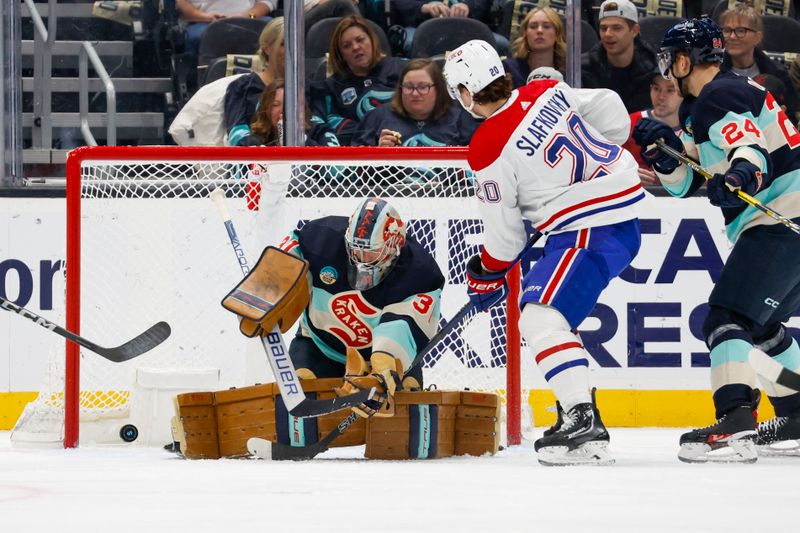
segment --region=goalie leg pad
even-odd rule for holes
[[[270,245],[263,252],[258,262],[250,272],[222,301],[222,306],[240,317],[240,330],[245,336],[252,337],[268,333],[277,325],[285,333],[302,313],[308,304],[310,297],[310,288],[308,276],[309,265],[307,261]]]
[[[398,391],[395,396],[395,415],[389,418],[367,418],[367,429],[365,457],[372,459],[422,459],[447,457],[453,455],[455,447],[456,410],[460,401],[460,391]]]
[[[456,414],[455,441],[455,455],[469,455],[480,456],[486,454],[494,455],[499,450],[501,430],[500,424],[501,416],[501,404],[500,397],[494,393],[482,392],[462,391],[459,405]]]
[[[248,457],[247,441],[251,436],[285,444],[306,445],[315,443],[333,430],[341,420],[341,411],[315,418],[302,419],[289,415],[281,399],[277,385],[272,383],[212,392],[182,394],[177,397],[177,425],[183,424],[183,435],[175,435],[174,440],[180,442],[185,458]],[[326,399],[335,397],[334,388],[343,385],[340,378],[302,380],[301,385],[308,398]],[[364,445],[366,423],[359,419],[342,435],[332,443],[332,447]],[[200,398],[197,406],[191,402],[193,394]]]

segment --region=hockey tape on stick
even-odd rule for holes
[[[738,198],[776,220],[798,234],[800,234],[800,225],[787,218],[770,208],[766,206],[757,199],[737,188],[735,191]],[[675,150],[659,139],[655,143],[661,151],[680,162],[685,164],[693,171],[701,175],[707,180],[713,178],[713,175],[704,168],[697,162],[685,155]]]
[[[53,323],[38,315],[1,297],[0,298],[0,306],[5,310],[26,318],[39,325],[113,362],[118,363],[130,360],[156,347],[169,337],[171,333],[171,327],[165,322],[160,322],[150,327],[144,332],[120,346],[112,348],[104,348]]]
[[[374,388],[346,396],[323,400],[312,400],[307,398],[302,388],[295,368],[287,350],[280,330],[277,325],[270,332],[260,338],[271,369],[278,385],[285,405],[290,414],[296,417],[313,417],[331,413],[338,410],[358,405],[372,398],[375,393]],[[214,202],[225,225],[232,246],[243,274],[247,275],[250,270],[249,264],[242,248],[225,201],[225,195],[223,189],[217,188],[210,195],[210,199]]]
[[[750,364],[758,374],[772,382],[800,392],[800,374],[790,370],[761,350],[753,347],[748,354],[748,360]]]

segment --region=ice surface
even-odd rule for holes
[[[117,448],[62,450],[27,450],[10,447],[8,433],[0,432],[0,531],[7,532],[234,532],[384,532],[405,531],[458,532],[467,531],[498,532],[694,532],[797,531],[797,503],[800,496],[800,458],[762,458],[754,465],[722,464],[686,465],[676,459],[679,429],[612,429],[612,449],[618,463],[611,467],[541,467],[532,448],[514,447],[492,457],[399,462],[360,460],[361,448],[334,449],[312,461],[295,463],[250,460],[186,461],[159,449]]]

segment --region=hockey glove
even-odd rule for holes
[[[737,196],[736,189],[740,189],[751,196],[758,191],[762,182],[762,174],[758,167],[746,160],[737,159],[725,174],[716,174],[707,183],[707,194],[710,202],[715,206],[732,208],[741,206],[745,203]]]
[[[669,174],[679,166],[680,162],[658,149],[655,145],[656,140],[662,139],[666,144],[680,153],[685,152],[682,142],[670,126],[660,121],[643,117],[635,126],[632,133],[632,137],[641,148],[641,156],[643,160],[657,171],[663,174]]]
[[[505,271],[495,272],[486,272],[483,268],[481,261],[480,255],[475,255],[467,262],[467,274],[468,296],[477,310],[482,311],[486,311],[503,300],[508,293],[508,288],[505,277]]]
[[[357,414],[365,418],[372,416],[383,417],[390,417],[394,415],[395,409],[394,395],[396,391],[403,389],[403,372],[402,363],[397,359],[383,352],[373,352],[369,364],[365,361],[355,349],[348,347],[347,352],[344,386],[334,389],[336,393],[341,396],[349,395],[360,390],[366,390],[375,387],[375,395],[370,400],[351,408]]]

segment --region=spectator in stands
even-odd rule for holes
[[[725,50],[725,57],[721,68],[723,72],[732,71],[738,74],[752,78],[761,73],[772,75],[780,79],[787,88],[786,101],[789,116],[794,123],[797,119],[796,114],[798,107],[798,97],[792,85],[786,67],[770,59],[758,46],[763,36],[763,22],[761,17],[754,7],[744,4],[737,4],[736,6],[723,12],[720,18],[720,25],[723,35]]]
[[[396,88],[391,102],[382,105],[367,114],[360,123],[353,137],[352,144],[359,146],[467,146],[478,124],[474,119],[459,106],[453,105],[440,69],[437,64],[428,59],[414,59],[407,64],[400,75],[401,82]]]
[[[650,107],[649,89],[652,76],[656,71],[656,53],[639,38],[638,12],[636,7],[628,0],[606,0],[600,5],[599,22],[599,32],[601,40],[583,57],[582,84],[584,88],[609,88],[618,93],[630,113]]]
[[[358,6],[359,0],[304,0],[304,22],[306,31],[317,22],[325,18],[340,17],[359,14]]]
[[[442,17],[457,17],[472,18],[488,24],[492,0],[392,0],[390,4],[390,11],[387,16],[384,0],[360,0],[359,6],[363,15],[379,25],[387,32],[390,42],[394,40],[390,28],[394,25],[401,26],[404,30],[402,38],[402,45],[398,46],[406,57],[410,54],[416,27],[427,19]],[[509,44],[507,38],[498,34],[494,34],[499,49],[503,51],[508,50]]]
[[[332,34],[328,62],[334,73],[325,80],[312,82],[309,88],[309,99],[313,113],[324,121],[337,136],[342,144],[349,144],[358,122],[370,111],[379,105],[390,100],[398,83],[405,62],[399,58],[387,57],[381,52],[376,34],[367,21],[359,16],[350,16],[342,19]]]
[[[250,133],[246,142],[239,144],[255,145],[279,146],[284,145],[282,126],[282,122],[284,111],[284,88],[285,84],[283,79],[276,79],[267,86],[260,99],[250,127]],[[336,136],[330,132],[326,125],[318,120],[314,122],[307,117],[311,116],[307,109],[306,114],[306,133],[305,146],[339,146]]]
[[[532,70],[543,66],[552,67],[564,74],[566,70],[566,59],[567,47],[564,27],[558,14],[551,7],[539,7],[528,12],[521,24],[518,36],[511,45],[512,58],[507,59],[503,62],[507,72],[511,73],[514,86],[516,88],[526,84],[526,79]]]
[[[282,16],[270,21],[260,35],[258,53],[265,66],[261,72],[244,75],[230,83],[226,91],[224,103],[224,111],[228,144],[232,146],[248,145],[251,141],[250,136],[250,124],[255,113],[259,101],[267,85],[276,80],[284,78],[285,74],[284,31],[284,20]]]
[[[233,17],[262,18],[269,20],[268,15],[275,10],[277,0],[176,0],[176,5],[180,13],[181,20],[187,23],[186,30],[186,52],[197,56],[201,37],[207,26],[216,20]]]
[[[649,118],[656,119],[670,126],[679,136],[681,132],[679,117],[679,108],[683,100],[674,79],[667,80],[658,73],[653,75],[650,86],[650,98],[652,107],[644,110],[635,112],[630,114],[631,132],[636,124],[643,118]],[[641,159],[640,149],[633,138],[629,137],[628,141],[623,145],[635,158],[639,165],[639,175],[643,185],[661,185],[651,166]]]

